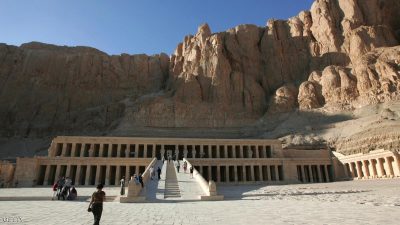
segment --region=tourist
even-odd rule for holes
[[[134,182],[134,178],[135,180],[134,176],[131,176],[129,182],[130,183]]]
[[[70,193],[70,189],[72,185],[72,181],[70,177],[66,177],[64,187],[65,185],[66,190],[68,193],[69,194]]]
[[[124,195],[125,193],[125,178],[124,175],[120,181],[121,190],[120,191],[120,195]]]
[[[52,201],[53,199],[54,201],[54,197],[56,196],[58,188],[57,189],[58,185],[58,182],[55,182],[52,187],[53,191]]]
[[[176,168],[178,173],[179,173],[180,165],[179,160],[176,160]]]
[[[193,166],[190,166],[190,177],[193,178],[193,170],[194,170]]]
[[[139,183],[140,183],[142,188],[144,187],[143,178],[141,173],[139,173],[138,177]]]
[[[69,194],[67,198],[67,200],[76,200],[77,198],[77,191],[73,185],[72,187]]]
[[[59,201],[63,190],[63,188],[65,184],[65,179],[64,177],[60,177],[57,182],[57,198]]]
[[[135,174],[134,173],[134,177],[133,175],[135,183],[136,185],[140,184],[138,176]]]
[[[158,180],[162,179],[161,178],[160,176],[161,174],[161,169],[159,166],[157,170],[158,176]]]
[[[149,171],[150,173],[150,179],[153,180],[154,174],[154,168],[155,167],[151,166]]]
[[[187,163],[185,160],[183,164],[184,173],[186,173],[187,167]]]
[[[94,225],[99,225],[102,214],[103,208],[103,203],[105,199],[105,195],[106,195],[104,191],[102,191],[103,187],[103,184],[99,184],[98,186],[97,184],[97,191],[92,194],[91,200],[89,205],[88,212],[92,212],[94,217]]]

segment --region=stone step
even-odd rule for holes
[[[173,163],[167,163],[166,173],[165,190],[164,194],[164,198],[180,198],[181,196],[181,195],[175,169]]]

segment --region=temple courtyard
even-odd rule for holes
[[[400,215],[400,179],[386,179],[384,180],[359,180],[343,182],[268,186],[262,185],[220,185],[217,191],[225,196],[225,201],[201,201],[193,199],[175,199],[165,200],[155,198],[145,203],[118,203],[117,198],[113,200],[118,194],[119,188],[115,187],[105,188],[110,201],[105,203],[101,224],[398,224],[398,215]],[[80,197],[78,201],[51,201],[52,191],[50,187],[42,187],[38,188],[20,188],[0,189],[0,224],[82,224],[93,224],[93,214],[86,212],[88,204],[87,200],[94,188],[86,187],[78,188],[78,193]],[[180,184],[181,188],[185,190],[185,184]]]

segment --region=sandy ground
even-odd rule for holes
[[[226,200],[218,202],[203,202],[190,200],[176,201],[160,201],[148,203],[122,204],[115,202],[105,202],[101,224],[398,224],[398,217],[400,213],[400,179],[394,180],[371,180],[329,183],[276,186],[249,185],[227,186],[220,186],[218,191],[226,196]],[[84,201],[69,202],[65,201],[0,201],[0,224],[77,224],[90,224],[94,221],[92,215],[86,211],[88,203]],[[22,188],[0,189],[0,196],[28,196]],[[29,194],[46,195],[48,188],[29,188]],[[81,194],[90,194],[93,188],[79,188]],[[105,189],[110,194],[117,193],[117,188]],[[14,221],[4,222],[6,218]]]

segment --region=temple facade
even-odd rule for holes
[[[204,139],[182,138],[149,138],[127,137],[77,137],[61,136],[53,139],[48,151],[48,156],[39,156],[32,158],[17,158],[14,180],[17,186],[31,186],[52,185],[61,176],[67,176],[71,177],[75,185],[93,185],[99,183],[103,183],[107,185],[118,185],[121,178],[144,172],[146,168],[153,159],[161,160],[169,158],[189,161],[202,176],[208,181],[212,180],[217,183],[246,183],[263,182],[281,184],[307,182],[327,182],[334,181],[334,170],[330,151],[326,149],[313,150],[283,149],[280,140],[250,139]]]

